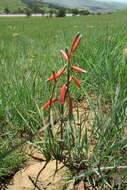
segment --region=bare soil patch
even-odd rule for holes
[[[7,186],[7,189],[10,190],[34,190],[35,188],[34,183],[39,172],[44,166],[45,164],[45,162],[40,162],[32,159],[28,161],[27,165],[23,169],[16,173],[13,179],[11,180],[10,185]],[[43,190],[62,190],[62,188],[65,182],[64,181],[64,180],[66,169],[64,168],[58,171],[55,176],[54,176],[56,169],[56,161],[50,161],[46,167],[41,173],[37,182],[37,185],[36,190],[40,189]],[[58,169],[62,167],[62,165],[60,162],[58,165]],[[41,156],[40,154],[39,156]],[[33,179],[33,183],[32,181]]]

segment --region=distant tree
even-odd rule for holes
[[[45,14],[45,10],[44,9],[40,9],[40,14],[44,15]]]
[[[96,15],[101,15],[101,12],[97,12]]]
[[[56,16],[59,17],[65,17],[66,15],[66,10],[64,9],[59,9],[59,10]]]
[[[9,14],[10,12],[11,11],[7,8],[5,8],[4,11],[4,13]]]
[[[79,13],[81,15],[89,15],[91,13],[87,10],[80,10]]]
[[[32,15],[32,10],[30,8],[26,8],[25,11],[26,16],[29,17]]]
[[[74,16],[79,14],[79,10],[77,9],[72,9],[71,11]]]

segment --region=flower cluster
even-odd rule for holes
[[[64,104],[65,100],[67,100],[69,105],[69,112],[72,112],[72,98],[70,96],[69,92],[70,82],[73,80],[75,84],[79,87],[80,87],[80,82],[76,77],[72,76],[70,76],[70,71],[73,70],[83,73],[87,73],[86,72],[85,70],[80,68],[76,66],[71,66],[71,58],[73,54],[76,50],[78,47],[81,40],[81,36],[79,32],[74,39],[72,45],[70,52],[68,49],[62,50],[60,51],[62,55],[65,59],[66,61],[66,65],[65,63],[64,67],[47,79],[48,82],[52,81],[56,84],[61,75],[65,72],[66,68],[67,70],[67,83],[62,85],[61,89],[60,90],[60,94],[59,101],[62,107]],[[50,101],[46,103],[43,107],[45,109],[49,108],[51,105],[57,101],[59,100],[57,98],[52,97]]]

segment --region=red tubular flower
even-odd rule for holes
[[[63,73],[66,67],[66,64],[63,68],[49,78],[48,77],[47,81],[55,80],[60,77]]]
[[[51,100],[46,103],[43,107],[43,109],[46,109],[50,107],[48,106],[52,106],[50,105],[54,103],[58,100],[56,98],[52,98]]]
[[[73,77],[72,78],[72,79],[79,88],[80,86],[80,82],[77,78]]]
[[[78,33],[75,38],[72,45],[71,52],[73,52],[77,49],[81,39],[81,37],[80,33]]]
[[[60,104],[63,105],[65,100],[66,90],[67,90],[67,86],[65,84],[61,87],[60,92]]]
[[[61,54],[62,54],[66,61],[69,61],[69,58],[68,53],[63,50],[60,50]]]
[[[87,71],[75,66],[72,66],[72,70],[75,70],[79,72],[87,73]]]

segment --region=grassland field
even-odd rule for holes
[[[20,135],[25,132],[28,136],[35,133],[37,129],[42,126],[42,122],[36,108],[41,108],[45,102],[47,102],[50,96],[51,84],[46,82],[47,79],[53,71],[58,71],[65,62],[60,54],[60,50],[71,46],[72,40],[76,33],[79,31],[83,36],[79,48],[75,53],[72,61],[78,66],[85,69],[88,73],[85,75],[76,74],[81,82],[81,88],[77,88],[72,84],[74,98],[85,95],[92,91],[102,102],[111,106],[114,115],[111,116],[113,122],[126,127],[126,115],[127,71],[126,58],[127,38],[127,10],[105,15],[93,15],[77,17],[53,18],[36,17],[12,18],[0,18],[0,100],[0,177],[1,181],[7,176],[9,176],[16,171],[26,158],[20,147],[9,154],[5,154],[24,138]],[[122,131],[122,138],[126,138],[126,134]],[[120,157],[124,164],[126,155],[124,155],[124,160]],[[60,86],[64,79],[61,79]]]

